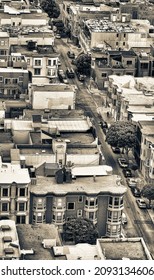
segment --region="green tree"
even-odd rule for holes
[[[76,60],[76,63],[77,71],[81,74],[88,76],[90,76],[91,70],[91,56],[87,54],[82,54],[78,56]]]
[[[149,201],[149,208],[151,204],[152,199],[153,201],[154,199],[154,185],[149,183],[150,184],[146,184],[143,188],[141,192],[142,196],[148,199]]]
[[[96,244],[96,240],[98,237],[98,232],[96,227],[93,223],[93,222],[85,218],[71,218],[69,221],[68,220],[64,226],[64,237],[65,241],[69,241],[71,240],[75,242],[75,244],[79,243],[83,243]]]
[[[135,146],[136,142],[136,129],[135,125],[128,121],[124,122],[125,121],[118,121],[114,123],[109,127],[109,128],[106,135],[106,140],[111,146],[116,147],[123,148],[126,152],[128,155],[129,150]]]
[[[42,9],[48,14],[49,18],[58,18],[60,14],[60,9],[58,5],[55,1],[56,0],[42,0],[40,4]]]

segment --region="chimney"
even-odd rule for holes
[[[93,175],[93,181],[96,182],[96,175]]]

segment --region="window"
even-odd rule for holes
[[[57,208],[62,208],[62,199],[57,199]]]
[[[48,66],[52,66],[52,60],[50,59],[48,59]]]
[[[27,65],[30,65],[30,58],[27,58]]]
[[[126,35],[124,32],[124,37],[125,39]]]
[[[115,36],[119,37],[119,34],[118,34]]]
[[[41,66],[41,60],[40,59],[36,59],[35,61],[34,59],[34,65],[37,66]]]
[[[127,63],[127,65],[132,65],[132,61],[128,60]]]
[[[53,61],[53,66],[57,66],[55,65],[57,64],[55,58]]]
[[[141,63],[141,69],[148,69],[148,63]]]
[[[7,53],[7,51],[5,50],[0,50],[0,55],[6,55]]]
[[[25,188],[20,188],[19,191],[19,196],[20,196],[24,197],[25,195]]]
[[[116,42],[116,46],[120,45],[118,44],[120,43]]]
[[[123,46],[125,46],[125,42],[123,42]]]
[[[13,85],[14,84],[18,84],[18,79],[14,78],[12,80]]]
[[[40,68],[36,68],[35,70],[34,68],[34,75],[41,75],[41,69]]]
[[[10,78],[6,78],[5,80],[5,84],[11,84],[11,79]]]
[[[73,202],[68,202],[67,205],[67,209],[70,210],[74,210],[75,208],[75,203]]]
[[[18,207],[19,211],[25,211],[25,203],[19,203],[19,209]]]
[[[2,196],[4,197],[8,197],[9,192],[8,189],[9,188],[3,188],[2,191]]]
[[[77,211],[77,217],[82,217],[82,210],[80,209],[78,210]]]
[[[5,41],[0,41],[2,47],[3,46],[5,45]]]
[[[4,77],[0,76],[0,82],[3,82],[3,78]]]
[[[107,73],[102,73],[102,77],[107,77]]]
[[[19,82],[22,82],[23,81],[23,77],[21,76],[19,76]]]
[[[19,224],[25,224],[26,221],[26,217],[24,216],[16,216],[16,223]]]
[[[83,196],[78,196],[78,202],[81,202],[79,203],[83,202]]]
[[[2,212],[7,212],[9,207],[8,208],[8,203],[2,203]]]

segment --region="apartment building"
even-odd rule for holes
[[[134,20],[130,19],[130,14],[111,14],[111,20],[100,20],[94,19],[84,20],[81,25],[81,29],[79,37],[80,43],[85,52],[90,52],[92,48],[100,46],[105,49],[109,48],[114,49],[129,50],[130,48],[139,46],[142,47],[150,47],[153,43],[153,33],[154,27],[150,24],[148,20]],[[120,21],[119,19],[120,16]]]
[[[95,176],[94,174],[96,171],[94,167],[88,177],[81,177],[76,175],[76,177],[72,178],[71,170],[67,168],[64,168],[57,171],[55,177],[46,177],[42,176],[36,177],[35,185],[31,185],[31,199],[30,222],[35,224],[40,223],[54,223],[62,231],[65,221],[73,217],[85,217],[96,223],[100,236],[119,237],[121,233],[121,219],[122,211],[124,207],[123,202],[123,197],[126,191],[125,187],[121,185],[120,178],[116,175]]]
[[[27,64],[27,69],[29,72],[29,78],[31,83],[42,84],[57,81],[58,61],[59,54],[55,51],[51,44],[46,44],[48,45],[41,44],[41,45],[34,40],[29,40],[23,45],[15,45],[11,47],[12,52],[19,53],[23,53],[21,54],[25,56]]]
[[[0,167],[1,176],[0,181],[0,218],[3,219],[9,219],[13,220],[17,223],[29,223],[29,193],[30,179],[28,171],[28,169],[20,167],[20,161],[18,155],[18,151],[12,149],[11,154],[12,162],[10,163],[3,163],[1,160]]]
[[[106,51],[101,50],[101,48],[93,48],[91,52],[92,61],[91,66],[92,72],[92,76],[97,85],[99,89],[104,89],[108,88],[108,80],[110,75],[119,75],[117,76],[129,75],[136,76],[137,70],[137,56],[135,52],[131,50],[129,51],[110,50]]]

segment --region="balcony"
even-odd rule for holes
[[[84,207],[84,211],[91,212],[96,212],[98,209],[98,205],[92,206],[85,205]]]

